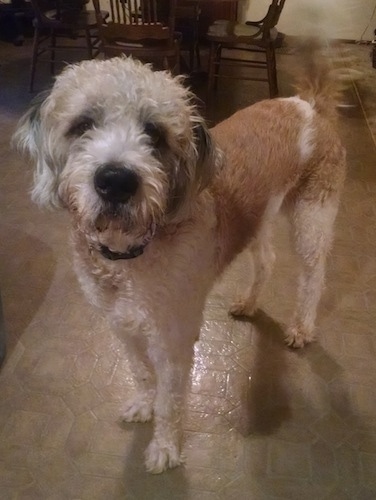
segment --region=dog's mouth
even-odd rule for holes
[[[102,256],[109,260],[115,261],[118,260],[124,260],[133,259],[143,254],[146,247],[151,241],[154,236],[156,231],[156,227],[153,222],[150,227],[144,236],[140,243],[128,246],[128,247],[124,252],[109,248],[111,245],[100,244],[98,250]]]

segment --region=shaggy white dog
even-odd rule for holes
[[[179,435],[182,402],[192,360],[194,343],[199,334],[205,299],[214,281],[239,252],[251,243],[257,263],[253,285],[243,299],[232,307],[232,314],[253,314],[260,289],[271,269],[270,222],[283,205],[291,217],[295,247],[302,264],[295,314],[287,333],[287,343],[297,348],[312,340],[315,316],[324,276],[325,258],[331,242],[332,230],[344,177],[345,154],[331,121],[335,106],[324,71],[314,73],[315,81],[303,80],[300,97],[264,101],[241,111],[209,131],[192,103],[192,96],[179,80],[126,57],[102,61],[87,61],[67,68],[57,79],[52,91],[37,102],[21,120],[15,139],[36,159],[35,182],[32,197],[40,205],[66,206],[72,217],[75,268],[82,287],[89,301],[101,309],[125,343],[138,385],[138,395],[126,404],[124,414],[125,421],[147,421],[154,415],[154,436],[146,451],[146,468],[155,474],[181,463]]]

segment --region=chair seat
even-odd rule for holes
[[[223,41],[224,37],[230,43],[242,42],[247,43],[250,37],[253,41],[261,40],[263,33],[261,27],[257,24],[249,25],[251,24],[236,23],[225,20],[216,20],[208,29],[207,36],[209,40],[218,41]],[[270,31],[270,39],[273,41],[277,39],[278,35],[278,31],[274,26]]]
[[[176,54],[176,46],[166,43],[154,43],[150,45],[141,43],[133,42],[125,42],[119,41],[113,43],[113,46],[108,50],[114,52],[117,50],[120,52],[128,53],[126,52],[131,51],[133,55],[141,55],[148,56],[151,58],[160,58],[162,53],[165,56],[172,56]],[[159,50],[154,53],[150,51],[151,47],[154,50],[157,46]]]
[[[71,30],[73,25],[77,29],[95,29],[97,24],[95,11],[79,11],[70,10],[61,12],[58,17],[58,10],[54,9],[44,13],[47,22],[40,23],[36,17],[33,21],[33,27],[45,28],[47,23],[51,23],[51,28]],[[103,19],[107,19],[110,14],[106,11],[101,11],[102,13]]]
[[[78,13],[73,11],[67,11],[62,13],[61,20],[62,23],[76,24],[78,27],[95,28],[97,23],[96,20],[96,16],[95,11],[91,11],[83,10]],[[101,11],[102,13],[102,17],[105,19],[109,17],[109,13],[105,11]]]

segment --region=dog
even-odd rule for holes
[[[57,78],[51,91],[35,102],[21,120],[15,135],[16,142],[35,159],[36,165],[32,197],[40,206],[65,207],[71,214],[74,263],[79,282],[88,300],[105,314],[114,330],[124,341],[138,387],[137,395],[125,404],[123,419],[129,422],[154,420],[154,433],[145,453],[147,471],[158,473],[181,464],[180,424],[184,394],[192,362],[194,344],[199,335],[206,297],[216,279],[237,255],[249,247],[256,264],[252,287],[230,310],[233,315],[252,315],[258,306],[258,295],[272,268],[271,223],[281,208],[290,216],[294,246],[302,266],[299,281],[295,314],[287,331],[286,341],[289,346],[300,347],[313,340],[315,315],[324,279],[325,258],[331,245],[334,221],[345,176],[345,152],[334,126],[335,100],[325,72],[314,72],[301,80],[299,95],[259,102],[241,111],[209,130],[182,79],[165,72],[154,72],[150,67],[130,58],[121,57],[105,60],[91,60],[67,67]]]

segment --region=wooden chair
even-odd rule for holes
[[[91,59],[99,53],[99,39],[97,33],[97,28],[96,15],[94,11],[85,10],[84,5],[85,1],[59,0],[52,2],[48,0],[31,0],[35,16],[33,21],[34,31],[34,36],[30,80],[30,91],[33,91],[36,68],[39,56],[46,52],[50,52],[50,57],[47,62],[50,62],[51,74],[54,74],[55,68],[56,51],[64,51],[65,55],[69,50],[86,49],[87,53],[87,58]],[[103,19],[109,16],[108,12],[102,11],[101,15]],[[80,39],[85,39],[84,44],[71,41]]]
[[[169,69],[179,72],[179,37],[176,36],[175,29],[176,0],[110,0],[110,18],[108,22],[104,22],[100,14],[99,0],[93,0],[94,7],[97,14],[97,21],[102,51],[107,58],[123,54],[130,55],[145,62],[151,63],[158,69]]]
[[[268,82],[270,97],[278,96],[278,90],[275,49],[280,42],[276,26],[286,0],[272,0],[265,17],[259,21],[248,21],[244,24],[225,21],[217,21],[209,27],[207,37],[210,43],[208,91],[212,91],[217,85],[218,77],[239,78],[248,80]],[[248,71],[241,73],[237,72],[236,66],[249,68],[266,70],[267,74],[266,78],[250,75]],[[231,57],[222,55],[222,49],[238,51],[238,55],[246,53],[246,57]],[[220,74],[220,68],[223,64],[232,67],[231,75]],[[247,59],[247,53],[256,53],[266,59]]]
[[[181,51],[188,51],[189,57],[188,71],[191,73],[195,70],[195,67],[198,71],[201,67],[201,61],[199,43],[199,22],[201,10],[199,4],[199,0],[179,0],[179,1],[176,7],[176,21],[175,30],[181,34],[181,40],[180,47]]]

